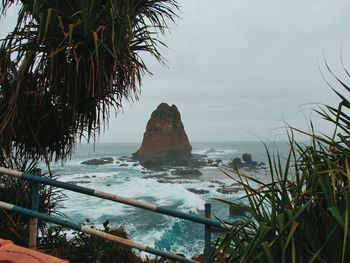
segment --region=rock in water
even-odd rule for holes
[[[81,162],[81,164],[90,165],[97,165],[112,164],[114,161],[115,160],[111,157],[106,157],[104,158],[92,159]]]
[[[152,114],[150,119],[147,124],[143,139],[142,144],[139,150],[133,154],[133,158],[140,160],[165,159],[185,159],[191,157],[191,152],[192,148],[190,144],[182,123],[180,113],[175,105],[170,106],[162,102]]]
[[[247,163],[252,163],[253,162],[252,159],[252,155],[248,153],[244,153],[242,156],[242,159]]]

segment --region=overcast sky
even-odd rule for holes
[[[164,67],[153,60],[147,60],[149,67],[154,75],[144,77],[140,99],[132,105],[125,103],[124,112],[110,118],[109,128],[101,135],[99,142],[137,142],[141,141],[148,120],[152,111],[162,102],[177,105],[190,141],[230,141],[257,140],[258,137],[276,140],[282,139],[284,121],[298,127],[305,128],[312,103],[336,103],[337,100],[325,83],[319,71],[318,64],[324,72],[323,53],[336,73],[342,76],[340,57],[342,42],[345,64],[350,65],[350,1],[342,0],[219,0],[179,0],[181,7],[181,19],[177,20],[177,25],[172,25],[172,31],[164,40],[170,48],[162,50],[167,62],[168,67]],[[5,20],[0,21],[1,36],[11,29],[15,16],[11,11]],[[328,126],[316,121],[319,129],[327,133]]]

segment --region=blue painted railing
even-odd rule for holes
[[[205,240],[204,261],[206,263],[210,262],[212,252],[211,247],[211,228],[220,229],[226,228],[226,225],[219,221],[211,218],[211,204],[205,204],[205,218],[193,214],[189,214],[153,204],[113,194],[92,189],[47,178],[4,168],[0,166],[0,175],[4,174],[24,179],[33,183],[32,209],[27,209],[0,201],[0,208],[14,211],[28,216],[31,218],[40,219],[60,225],[74,230],[79,231],[100,237],[134,248],[180,262],[193,263],[197,261],[159,250],[125,239],[112,235],[65,220],[44,214],[38,212],[39,194],[39,184],[48,185],[100,198],[137,207],[161,214],[188,220],[205,225],[205,232],[204,236]]]

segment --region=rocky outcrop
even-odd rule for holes
[[[234,183],[228,186],[222,183],[220,187],[216,189],[217,191],[218,192],[224,194],[232,194],[237,193],[243,191],[244,191],[244,187],[239,183]],[[221,182],[219,181],[216,183],[220,184]],[[213,181],[211,182],[215,182],[217,181]]]
[[[247,163],[252,163],[253,162],[252,157],[252,155],[248,153],[244,153],[242,156],[243,161]]]
[[[245,190],[244,189],[243,187],[235,186],[224,186],[219,188],[218,187],[217,192],[224,194],[230,194],[237,193]]]
[[[242,166],[242,162],[240,158],[238,157],[236,158],[234,158],[230,164],[229,162],[229,166],[233,168],[241,168]]]
[[[210,192],[210,191],[202,189],[188,188],[187,189],[187,190],[193,193],[203,195],[201,194],[206,194]]]
[[[232,160],[233,161],[229,163],[229,167],[236,169],[246,168],[249,169],[265,169],[266,167],[265,163],[261,162],[259,163],[255,161],[253,161],[252,156],[252,155],[248,153],[244,153],[242,156],[242,158],[244,162],[238,157]]]
[[[199,170],[193,169],[177,169],[179,170],[172,171],[171,174],[174,175],[186,176],[190,177],[194,177],[201,176],[202,174]]]
[[[185,167],[189,169],[200,169],[206,167],[218,167],[222,162],[223,161],[218,159],[216,160],[207,159],[205,155],[192,154],[190,158],[184,159],[177,158],[169,159],[160,159],[144,160],[140,161],[140,164],[145,168],[149,170],[156,171],[165,171],[175,167]]]
[[[190,144],[182,123],[180,113],[175,105],[170,106],[162,102],[152,114],[150,119],[147,124],[146,130],[144,134],[142,144],[139,150],[133,154],[133,159],[141,160],[174,159],[186,159],[190,157],[192,148]]]
[[[194,181],[192,180],[199,180],[202,174],[199,170],[194,170],[182,168],[179,168],[174,171],[172,171],[169,173],[160,173],[147,175],[142,178],[148,179],[153,178],[151,179],[156,179],[160,183],[176,183],[180,184],[185,183],[190,183]]]
[[[99,165],[110,164],[114,162],[114,159],[111,157],[108,157],[104,158],[92,159],[81,162],[81,164],[88,165]]]

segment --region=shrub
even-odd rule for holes
[[[239,182],[243,185],[246,194],[244,198],[250,213],[247,217],[237,222],[229,229],[225,235],[218,239],[213,260],[227,262],[350,262],[349,210],[350,178],[350,138],[350,117],[346,114],[350,107],[350,103],[344,95],[336,91],[341,100],[338,107],[325,106],[316,110],[324,119],[334,125],[334,133],[330,136],[316,134],[311,123],[311,131],[307,132],[292,128],[289,129],[289,140],[290,150],[284,161],[278,153],[270,153],[267,148],[271,179],[268,183],[246,176],[238,170],[234,171],[239,175]],[[310,144],[303,144],[296,141],[293,136],[295,132],[302,133],[310,138]],[[338,79],[346,92],[350,92],[350,88]]]
[[[101,262],[106,263],[139,263],[144,262],[140,257],[136,256],[132,249],[128,247],[106,240],[79,232],[73,232],[69,237],[62,227],[51,227],[49,230],[47,235],[41,244],[41,249],[52,255],[67,259],[73,263],[97,263]],[[126,231],[121,227],[115,229],[111,229],[108,220],[103,223],[104,232],[125,238],[128,238]],[[93,228],[96,227],[88,219],[85,224]]]
[[[0,200],[6,202],[26,208],[31,208],[32,196],[32,190],[31,183],[22,179],[16,178],[1,174],[0,177]],[[0,209],[0,215],[1,221],[0,228],[1,238],[10,239],[18,245],[27,246],[28,244],[28,232],[29,218],[20,214]],[[59,203],[65,198],[62,192],[49,186],[40,186],[40,198],[39,211],[48,214],[57,214],[56,208],[57,210]],[[6,158],[5,155],[0,155],[0,166],[27,172],[34,174],[39,162],[26,160],[20,160],[16,157]],[[47,222],[38,219],[38,225],[40,233],[45,233],[47,229]],[[53,178],[54,176],[50,171],[41,175]]]

